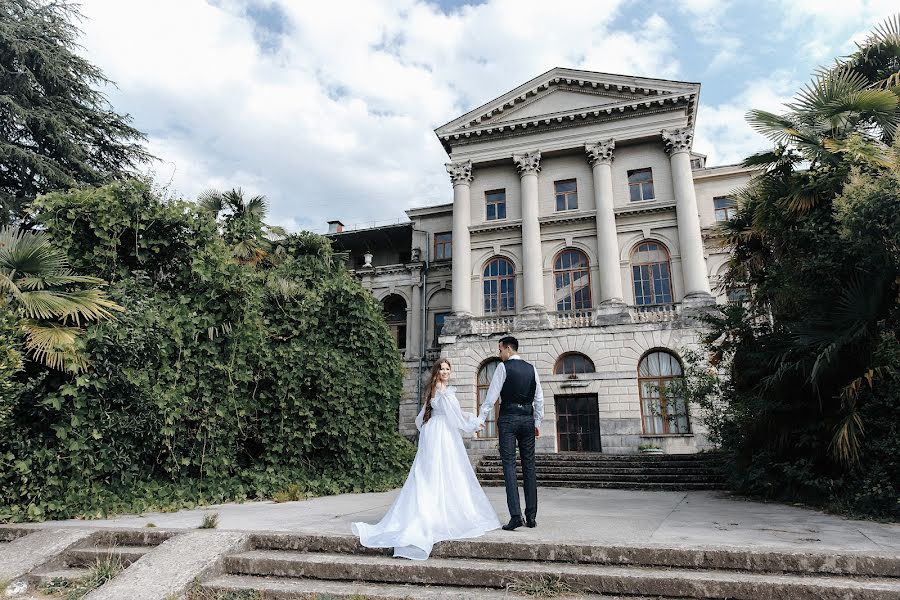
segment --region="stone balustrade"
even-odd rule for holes
[[[475,334],[488,334],[512,331],[514,322],[514,315],[503,315],[501,316],[475,317],[471,319],[471,331]]]
[[[591,310],[574,310],[570,311],[558,311],[549,313],[550,320],[552,327],[557,329],[564,328],[568,328],[587,327],[592,325],[594,312]]]
[[[681,305],[677,303],[673,304],[631,306],[629,309],[633,323],[646,323],[675,321],[681,317]]]

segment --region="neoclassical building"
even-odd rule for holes
[[[705,167],[705,156],[691,152],[700,84],[555,68],[435,130],[450,159],[446,165],[452,187],[453,203],[407,210],[407,223],[349,231],[333,220],[329,234],[337,249],[349,253],[349,266],[384,306],[385,314],[409,370],[399,420],[401,432],[415,434],[413,420],[419,406],[420,373],[438,356],[450,358],[462,408],[475,412],[496,365],[497,339],[508,333],[520,339],[520,354],[539,368],[546,404],[538,451],[630,453],[649,443],[671,453],[694,452],[708,445],[694,410],[666,388],[682,374],[684,350],[697,345],[701,331],[696,315],[715,302],[740,301],[741,290],[722,290],[718,282],[728,257],[714,235],[715,224],[733,216],[733,192],[748,182],[753,173],[739,166]],[[474,456],[495,449],[497,432],[492,419],[484,431],[466,442]]]

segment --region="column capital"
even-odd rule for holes
[[[515,162],[521,176],[532,174],[536,174],[540,172],[540,166],[541,154],[539,150],[522,154],[513,155],[513,161]]]
[[[613,139],[599,141],[593,144],[586,144],[585,149],[588,155],[590,163],[592,167],[598,164],[610,164],[613,160],[613,151],[615,147],[615,140]]]
[[[679,128],[674,130],[664,129],[661,131],[662,139],[666,142],[667,150],[670,154],[682,152],[688,152],[691,150],[693,137],[693,130]]]
[[[468,161],[445,163],[445,167],[450,176],[451,181],[454,186],[460,184],[469,184],[473,181],[472,168],[472,163],[469,159]]]

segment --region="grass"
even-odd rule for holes
[[[285,490],[277,492],[273,495],[273,500],[279,503],[304,500],[308,499],[314,496],[315,494],[306,490],[301,484],[295,484],[290,484]]]
[[[205,513],[201,523],[198,529],[214,529],[218,527],[219,517],[218,513]]]
[[[202,588],[198,580],[195,579],[189,588],[185,596],[185,600],[264,600],[264,598],[258,591],[237,591],[219,592],[206,590]]]
[[[542,598],[549,598],[571,594],[574,590],[559,576],[539,576],[535,577],[525,577],[514,581],[506,586],[508,591],[514,592],[523,595]]]
[[[55,578],[42,587],[42,591],[50,595],[62,597],[66,600],[79,600],[95,589],[101,586],[115,577],[124,567],[118,556],[109,555],[99,559],[90,566],[89,574],[82,579],[71,580],[62,578]]]
[[[153,528],[157,527],[155,523],[149,522],[144,525],[145,528]]]

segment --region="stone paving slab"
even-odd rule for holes
[[[214,571],[226,554],[243,549],[249,536],[242,532],[197,531],[173,537],[146,554],[110,581],[86,596],[85,600],[160,600],[183,593],[192,581]]]
[[[852,520],[797,506],[749,501],[724,492],[697,491],[683,492],[665,492],[595,489],[539,488],[538,528],[521,528],[513,532],[498,530],[488,533],[480,540],[561,543],[628,544],[700,547],[728,546],[801,550],[900,551],[900,525]],[[352,521],[377,522],[399,492],[395,490],[388,493],[346,494],[287,503],[259,502],[220,505],[172,513],[156,513],[93,521],[71,520],[43,524],[54,527],[141,527],[151,522],[161,528],[195,529],[207,512],[218,512],[220,530],[277,531],[349,535]],[[502,523],[508,519],[504,489],[484,488]]]
[[[274,600],[293,600],[302,598],[308,600],[312,594],[318,594],[325,598],[342,598],[357,599],[362,596],[380,600],[520,600],[523,596],[503,590],[480,588],[465,588],[432,586],[361,583],[260,577],[256,576],[249,577],[232,575],[220,577],[203,585],[204,589],[221,592],[266,590],[264,598]],[[655,600],[660,597],[651,598],[643,596],[603,596],[603,600]],[[597,595],[565,594],[565,600],[598,600]],[[686,600],[688,599],[668,598],[665,600]]]
[[[49,527],[44,529],[37,529],[31,533],[13,540],[0,546],[0,582],[4,582],[16,580],[37,567],[47,562],[69,547],[87,538],[95,532],[87,528],[71,528]]]

